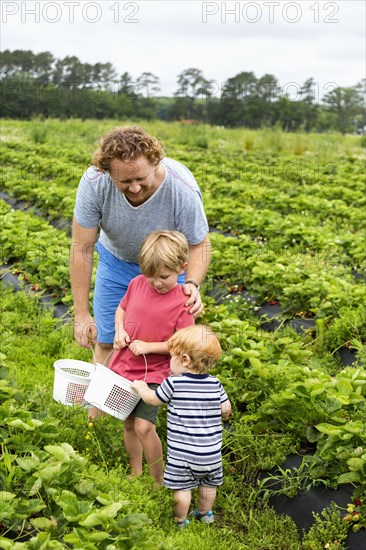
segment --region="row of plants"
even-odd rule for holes
[[[26,213],[19,210],[13,210],[1,199],[0,204],[0,212],[3,223],[0,240],[1,246],[1,256],[0,261],[2,265],[11,264],[11,270],[19,274],[21,279],[32,284],[34,289],[41,289],[52,294],[55,300],[62,300],[70,304],[69,263],[71,238],[67,236],[65,232],[57,230],[46,221],[31,212]]]
[[[361,156],[358,141],[334,136],[286,136],[276,133],[229,132],[224,129],[190,129],[152,123],[148,128],[166,143],[168,154],[188,164],[200,182],[210,222],[227,234],[211,233],[213,256],[203,290],[206,310],[202,321],[211,324],[220,337],[225,352],[216,370],[234,404],[234,414],[224,433],[225,482],[217,501],[218,529],[203,531],[199,525],[178,536],[172,530],[170,494],[164,490],[154,491],[147,476],[132,481],[126,479],[127,463],[123,450],[121,425],[110,416],[88,425],[85,409],[67,408],[52,402],[53,362],[63,356],[91,360],[90,352],[77,347],[72,336],[72,324],[58,324],[49,312],[39,310],[36,296],[49,292],[55,301],[71,304],[69,280],[69,250],[71,238],[31,212],[19,212],[1,202],[3,223],[1,264],[8,264],[35,292],[26,295],[3,290],[2,362],[22,393],[4,397],[5,422],[15,422],[15,426],[0,425],[15,446],[5,449],[10,458],[0,466],[15,466],[5,487],[4,502],[11,507],[3,529],[20,533],[23,528],[40,531],[31,542],[19,542],[19,548],[48,547],[59,544],[84,548],[133,547],[133,530],[114,543],[126,514],[145,513],[145,520],[138,523],[144,547],[178,548],[223,546],[248,550],[310,550],[347,548],[347,530],[364,530],[365,519],[366,361],[365,284],[358,272],[365,264],[361,186]],[[46,216],[71,218],[77,182],[101,133],[116,124],[85,121],[21,123],[6,121],[3,188],[10,194],[36,205]],[[355,490],[346,508],[333,507],[317,517],[312,528],[301,538],[290,518],[277,517],[265,502],[278,491],[291,498],[313,486],[336,487],[351,483]],[[19,519],[17,514],[32,487],[11,485],[12,475],[42,481],[42,470],[61,462],[61,473],[52,480],[43,480],[37,496],[46,506]],[[259,481],[261,473],[282,464],[287,455],[312,449],[312,453],[293,474],[281,471],[282,488],[275,487],[279,475],[270,475],[273,485]],[[97,491],[110,501],[100,501],[87,491],[83,497],[65,471],[78,462],[80,479],[90,467],[93,481],[99,483]],[[279,329],[270,333],[263,330],[258,314],[263,304],[280,306]],[[56,425],[54,439],[37,441],[37,449],[21,437],[31,437],[48,422]],[[344,369],[335,352],[341,345],[358,351],[354,366]],[[284,323],[291,317],[314,320],[314,327],[300,335]],[[98,515],[105,507],[127,501],[112,518]],[[90,540],[86,540],[83,523],[89,513],[99,522],[92,526]],[[166,413],[161,410],[158,429],[164,442],[166,438]],[[210,140],[210,154],[200,146],[203,130]],[[74,512],[65,522],[63,493]],[[106,532],[110,538],[98,539],[93,530]],[[208,296],[220,292],[220,304]],[[44,491],[51,483],[58,493]],[[54,529],[55,519],[60,522],[61,533]],[[0,540],[6,549],[15,543]],[[117,499],[110,494],[112,489],[119,491]],[[31,134],[45,132],[44,139]],[[85,510],[76,507],[85,500]]]
[[[346,548],[347,529],[362,529],[364,519],[366,451],[364,447],[366,418],[366,374],[362,366],[344,369],[330,354],[320,354],[304,338],[288,328],[269,334],[261,331],[257,320],[241,321],[225,305],[215,306],[207,301],[204,322],[209,322],[220,336],[225,354],[215,370],[226,388],[234,405],[234,415],[224,434],[224,455],[225,481],[217,499],[217,528],[207,530],[205,525],[194,525],[183,533],[176,533],[171,516],[172,501],[170,492],[164,489],[155,490],[148,475],[127,480],[127,462],[122,443],[122,424],[109,416],[88,424],[85,409],[65,407],[52,401],[53,363],[57,358],[69,356],[90,361],[90,351],[78,348],[72,337],[72,327],[52,318],[52,312],[39,309],[36,295],[2,289],[3,342],[1,360],[9,373],[2,371],[0,428],[3,442],[0,472],[2,482],[0,547],[5,548],[175,548],[225,546],[232,549],[315,550],[325,547],[339,549]],[[346,509],[325,510],[301,540],[294,524],[287,516],[277,517],[266,503],[265,492],[270,490],[257,481],[259,472],[281,464],[287,455],[315,441],[316,450],[301,480],[311,484],[321,483],[333,488],[340,483],[354,483],[358,490]],[[166,417],[163,409],[159,417],[158,429],[164,443],[166,439]],[[8,383],[6,377],[14,381],[15,386]]]
[[[286,248],[304,251],[307,247],[314,251],[336,248],[340,261],[353,268],[360,269],[366,267],[362,251],[365,246],[364,234],[365,224],[363,213],[365,205],[363,171],[364,166],[363,151],[354,135],[353,148],[345,148],[346,137],[337,142],[326,136],[317,136],[319,148],[314,150],[306,146],[295,152],[251,149],[246,136],[243,146],[240,132],[221,130],[223,139],[219,139],[219,130],[204,130],[213,135],[209,154],[188,142],[184,147],[178,134],[174,139],[161,122],[154,129],[154,124],[148,124],[166,144],[167,154],[186,163],[195,175],[203,192],[207,214],[211,225],[239,234],[249,234],[253,240],[267,243],[273,250]],[[37,125],[51,130],[45,143],[34,143],[30,137],[35,128],[26,122],[5,122],[5,138],[1,157],[4,169],[2,188],[12,195],[32,202],[49,216],[72,218],[76,188],[81,175],[90,163],[92,151],[96,148],[98,137],[95,132],[95,123],[82,122],[64,123],[53,121],[45,121]],[[109,126],[104,122],[97,125],[101,135]],[[326,162],[323,156],[321,144],[327,147]],[[333,148],[332,155],[328,150],[331,144]],[[281,134],[274,137],[281,142]],[[63,135],[68,129],[70,136]],[[55,140],[56,135],[64,140]],[[236,206],[233,211],[232,200]]]
[[[255,246],[249,237],[232,238],[212,233],[211,238],[213,251],[212,260],[204,287],[207,293],[219,282],[222,286],[227,300],[231,300],[238,316],[248,315],[248,307],[244,307],[242,295],[249,288],[255,299],[251,309],[252,313],[263,303],[279,302],[282,307],[282,318],[297,316],[324,318],[326,330],[319,324],[319,339],[332,351],[352,340],[352,347],[361,348],[366,339],[364,306],[365,288],[362,280],[356,279],[341,265],[334,264],[329,267],[329,259],[325,253],[314,256],[308,254],[295,256],[280,255],[274,258],[272,252],[263,247],[260,259],[255,253]],[[0,206],[3,223],[2,233],[0,238],[1,248],[0,263],[9,265],[8,269],[20,274],[21,279],[31,282],[32,288],[52,295],[53,301],[61,301],[66,304],[72,304],[69,277],[69,254],[71,239],[62,231],[57,230],[31,211],[27,212],[11,209],[4,201],[0,201]]]

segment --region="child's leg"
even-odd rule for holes
[[[159,485],[162,481],[163,475],[163,454],[162,445],[153,423],[147,420],[140,418],[135,418],[134,428],[143,448],[144,454],[149,467],[149,474],[154,477]]]
[[[201,484],[198,489],[199,501],[198,510],[201,515],[205,514],[209,511],[212,510],[213,506],[216,496],[216,487],[206,486]]]
[[[142,458],[143,448],[139,438],[135,431],[135,425],[134,427],[135,418],[131,416],[125,420],[124,425],[124,442],[125,448],[127,453],[132,475],[138,475],[142,473]]]
[[[186,489],[181,489],[179,490],[175,490],[173,494],[176,504],[174,508],[175,519],[179,522],[184,521],[187,517],[191,501],[191,489],[184,490]]]

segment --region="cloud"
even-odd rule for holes
[[[140,1],[134,2],[110,1],[8,2],[2,1],[2,47],[10,49],[31,49],[36,52],[49,50],[57,59],[74,54],[83,62],[111,62],[119,74],[127,71],[135,78],[145,71],[154,72],[161,80],[163,93],[172,94],[176,88],[176,77],[185,68],[194,67],[202,70],[206,78],[222,82],[242,71],[252,71],[258,76],[268,73],[274,74],[281,82],[302,82],[311,75],[318,81],[326,82],[333,81],[343,85],[353,85],[364,76],[364,58],[365,4],[360,1],[339,0],[334,2],[320,0],[313,2],[302,0],[295,2],[285,0],[233,2],[163,1]],[[35,5],[39,6],[39,22],[36,22]],[[18,5],[18,12],[12,15],[8,11]]]

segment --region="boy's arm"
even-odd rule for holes
[[[117,308],[115,315],[115,330],[114,343],[113,345],[114,349],[120,349],[125,347],[130,343],[130,338],[124,327],[125,310],[119,305]]]
[[[156,395],[154,390],[151,390],[145,382],[141,380],[135,380],[132,384],[132,388],[137,391],[144,402],[151,405],[158,406],[164,405],[164,402],[159,399]]]
[[[169,354],[168,346],[167,341],[163,342],[147,342],[140,340],[136,340],[131,343],[129,347],[131,352],[135,355],[150,354],[150,353],[161,354]]]
[[[221,404],[221,414],[224,421],[229,417],[232,411],[231,404],[229,400],[227,400]]]

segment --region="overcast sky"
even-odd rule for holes
[[[200,69],[206,78],[214,81],[218,89],[225,80],[243,71],[253,71],[258,78],[269,72],[277,77],[283,90],[293,95],[297,86],[312,76],[317,84],[314,93],[321,96],[334,86],[352,86],[365,77],[365,2],[361,0],[299,0],[209,2],[194,0],[97,1],[13,1],[1,0],[1,49],[30,49],[34,52],[49,51],[57,58],[75,54],[83,63],[111,62],[119,74],[128,71],[135,80],[142,72],[152,72],[161,79],[161,94],[172,95],[177,88],[177,76],[182,70],[192,67]]]

